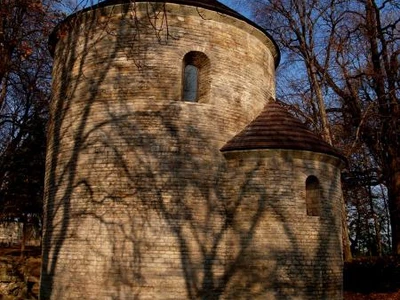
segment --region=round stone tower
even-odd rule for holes
[[[247,163],[246,154],[237,160],[237,151],[226,143],[262,112],[267,100],[275,95],[275,68],[279,60],[279,51],[272,39],[255,24],[215,0],[200,1],[196,0],[144,1],[108,0],[70,16],[56,28],[50,39],[50,47],[54,57],[51,116],[49,125],[44,214],[43,258],[40,299],[228,299],[253,297],[263,299],[285,297],[315,298],[324,288],[334,286],[337,299],[340,293],[340,244],[336,242],[340,236],[337,197],[340,193],[337,152],[305,151],[313,154],[301,156],[304,169],[297,164],[274,165],[277,169],[273,172],[266,167],[262,172],[266,177],[262,178],[259,170],[264,163]],[[305,189],[310,192],[328,184],[326,178],[336,185],[331,194],[323,194],[326,206],[312,204],[310,209],[318,215],[307,216]],[[296,214],[282,208],[275,216],[276,223],[268,219],[279,194],[269,195],[269,182],[273,183],[285,199],[296,196],[291,206],[300,205]],[[281,264],[300,271],[301,263],[294,266],[289,262],[303,260],[318,267],[305,269],[308,275],[291,284],[295,277],[279,268]],[[325,226],[331,226],[332,239],[318,248]],[[281,169],[297,173],[288,186],[286,175],[279,181]],[[301,213],[312,221],[293,223]],[[318,165],[318,172],[306,172],[306,165]],[[301,247],[305,235],[312,235],[307,246]],[[309,174],[307,190],[300,174]],[[254,180],[265,185],[251,185]],[[281,288],[286,294],[274,293]],[[258,254],[262,245],[263,256]]]
[[[252,228],[251,240],[246,246],[246,251],[242,253],[239,270],[230,283],[235,286],[237,297],[241,299],[252,293],[250,287],[261,289],[260,299],[342,299],[342,285],[341,188],[340,171],[345,160],[340,153],[307,129],[305,125],[291,115],[288,111],[275,101],[271,101],[265,107],[262,113],[225,145],[221,150],[225,155],[230,175],[226,177],[227,197],[226,203],[227,211],[234,210],[228,215],[235,215],[227,234],[233,249],[238,248],[242,242],[236,234],[247,228]],[[234,201],[240,197],[240,206]],[[236,286],[247,287],[241,289]]]

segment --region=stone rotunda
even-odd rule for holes
[[[215,0],[202,1],[194,0],[146,1],[109,0],[71,15],[56,27],[50,38],[50,49],[54,58],[52,93],[47,149],[43,247],[40,299],[342,299],[341,206],[340,169],[344,160],[337,151],[317,137],[275,100],[275,69],[279,62],[279,51],[273,39],[257,25]]]

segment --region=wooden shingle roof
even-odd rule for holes
[[[344,157],[333,147],[307,128],[306,125],[296,118],[277,102],[274,101],[267,104],[261,114],[257,117],[239,133],[226,143],[221,149],[222,152],[242,150],[271,149],[280,149],[303,150],[333,155],[344,160]]]

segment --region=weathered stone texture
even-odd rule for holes
[[[239,293],[239,298],[246,298],[246,294],[258,299],[342,299],[342,280],[341,225],[339,221],[341,214],[341,197],[340,174],[338,167],[341,163],[339,159],[327,155],[305,151],[275,150],[255,150],[244,153],[240,151],[226,153],[231,174],[226,183],[227,210],[233,217],[228,231],[229,241],[232,249],[244,250],[240,257],[241,266],[230,281],[232,296]],[[316,176],[321,181],[321,216],[310,216],[306,214],[305,185],[308,176]]]
[[[166,9],[147,14],[147,3],[137,3],[135,15],[129,5],[112,6],[76,15],[66,24],[75,24],[72,28],[58,28],[59,40],[56,46],[53,76],[53,94],[48,139],[41,299],[232,299],[253,297],[262,299],[319,298],[339,299],[341,295],[339,208],[340,186],[337,162],[324,161],[324,155],[292,157],[279,154],[266,157],[251,156],[239,157],[234,153],[224,155],[218,150],[261,111],[267,99],[275,94],[275,59],[277,54],[272,42],[261,32],[244,22],[219,13],[182,5],[166,4]],[[190,51],[203,52],[210,60],[210,97],[194,103],[181,101],[183,57]],[[304,183],[308,173],[317,176],[323,185],[323,214],[319,217],[306,216]]]

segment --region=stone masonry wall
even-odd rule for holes
[[[231,278],[227,290],[233,293],[227,295],[227,299],[343,299],[342,290],[341,212],[341,199],[340,160],[327,155],[304,151],[282,150],[255,150],[246,152],[226,152],[229,174],[226,185],[227,212],[231,217],[227,232],[229,248],[234,250],[232,260],[228,260],[227,265],[235,263],[238,271]],[[306,203],[306,180],[308,176],[316,176],[320,182],[321,200],[321,216],[307,216]],[[240,257],[238,261],[233,260]]]
[[[235,290],[228,284],[238,271],[232,256],[238,254],[228,246],[226,204],[223,200],[224,189],[222,185],[226,171],[226,161],[219,149],[261,111],[267,99],[275,94],[274,74],[276,50],[265,35],[246,23],[215,12],[172,4],[160,5],[153,13],[151,4],[139,3],[134,8],[127,5],[114,6],[78,14],[70,20],[58,30],[58,42],[55,49],[53,77],[53,94],[48,139],[44,213],[43,261],[41,279],[41,299],[207,299],[224,297]],[[183,56],[190,51],[200,51],[210,59],[210,95],[208,101],[190,103],[181,101]]]

